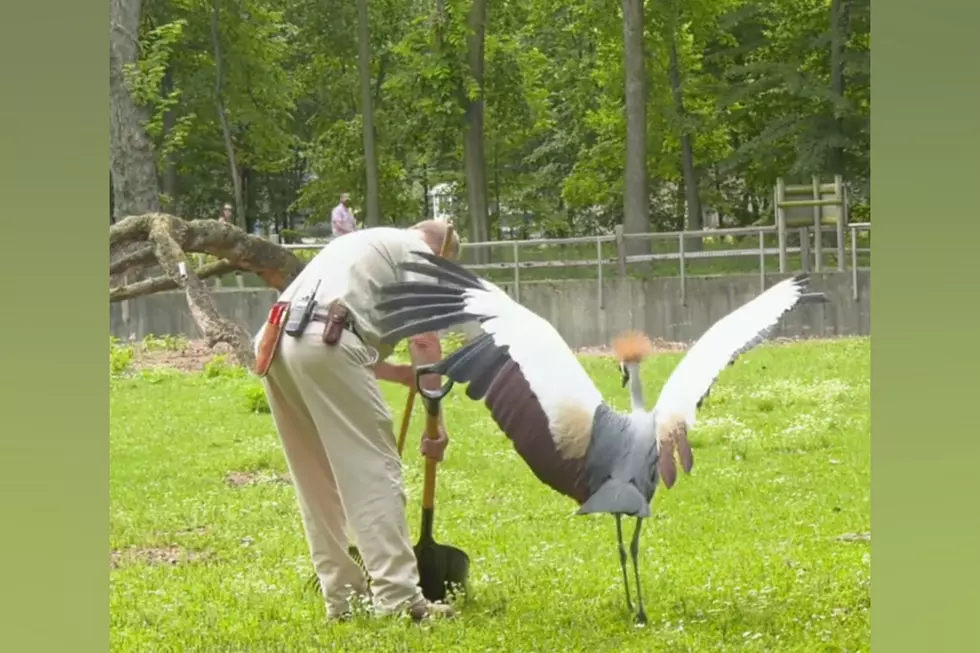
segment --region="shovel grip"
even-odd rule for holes
[[[422,387],[422,376],[428,374],[440,374],[433,370],[434,365],[428,365],[417,368],[416,373],[417,390],[423,399],[426,409],[425,436],[432,439],[439,439],[439,418],[441,401],[453,387],[454,383],[451,378],[439,388],[435,390],[428,390]],[[422,502],[423,511],[431,511],[434,506],[437,461],[426,458]]]
[[[441,376],[441,374],[433,369],[435,365],[419,366],[416,370],[416,386],[418,393],[424,398],[427,414],[431,417],[438,417],[441,400],[449,393],[454,385],[454,380],[448,379],[440,388],[433,390],[428,390],[422,387],[422,376],[434,374]]]

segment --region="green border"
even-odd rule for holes
[[[980,531],[977,502],[980,495],[980,433],[969,416],[977,405],[978,370],[969,351],[977,340],[975,254],[980,244],[980,220],[976,200],[980,168],[980,91],[976,83],[976,63],[980,58],[976,26],[980,20],[980,5],[964,1],[934,3],[884,2],[873,5],[873,179],[877,193],[873,293],[873,522],[874,526],[872,636],[875,651],[980,651],[977,588],[980,584]]]
[[[108,391],[106,375],[108,316],[106,306],[108,195],[108,95],[106,14],[84,3],[57,6],[25,3],[9,6],[0,29],[0,66],[3,78],[0,159],[2,167],[3,274],[9,293],[3,310],[4,383],[0,431],[0,493],[3,552],[0,558],[3,604],[0,613],[0,648],[9,651],[104,651],[108,649]]]

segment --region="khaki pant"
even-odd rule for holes
[[[398,611],[422,600],[417,565],[408,531],[400,459],[395,442],[389,410],[380,393],[372,367],[376,354],[347,330],[335,347],[327,346],[320,340],[324,324],[313,321],[300,338],[283,335],[277,355],[264,381],[272,413],[295,486],[312,559],[323,589],[330,617],[347,611],[352,593],[366,594],[364,575],[347,551],[347,519],[371,579],[375,610],[382,615]]]

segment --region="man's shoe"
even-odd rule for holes
[[[455,612],[451,606],[437,603],[433,603],[424,599],[411,606],[408,610],[409,614],[414,621],[418,622],[428,618],[441,618],[447,619],[455,617]]]

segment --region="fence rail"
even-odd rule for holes
[[[870,254],[871,247],[859,247],[859,232],[870,233],[871,223],[848,223],[850,257],[839,255],[847,249],[847,243],[840,243],[834,248],[823,248],[823,233],[838,234],[838,228],[832,225],[820,226],[819,231],[812,225],[789,228],[785,233],[797,235],[799,245],[790,245],[787,238],[782,238],[782,247],[765,244],[767,236],[778,237],[779,231],[776,225],[703,230],[626,234],[618,226],[614,234],[560,238],[542,238],[461,244],[461,258],[465,267],[477,271],[511,271],[511,281],[515,298],[520,299],[521,270],[576,268],[580,269],[595,268],[601,294],[605,267],[613,266],[619,275],[626,275],[630,265],[678,262],[682,297],[686,298],[686,289],[689,263],[701,260],[742,259],[752,257],[757,258],[760,290],[766,287],[766,262],[774,257],[779,259],[781,269],[786,272],[822,270],[824,257],[828,253],[837,256],[836,267],[839,272],[850,268],[855,300],[858,292],[857,275],[860,255]],[[535,248],[593,245],[591,256],[574,259],[532,259],[521,256],[522,250]],[[696,239],[750,238],[756,236],[757,245],[751,246],[743,242],[728,248],[690,250],[687,244]],[[676,241],[676,250],[636,254],[628,254],[628,243],[637,241],[649,243],[660,241]],[[509,254],[510,260],[491,262],[467,262],[467,252],[486,250],[503,250]],[[292,250],[320,250],[328,242],[289,244],[283,246]],[[786,263],[789,255],[799,255],[799,268],[790,269]]]

